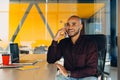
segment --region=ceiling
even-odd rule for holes
[[[92,0],[68,0],[70,1],[66,0],[10,0],[11,3],[36,3],[36,2],[40,4],[41,3],[45,3],[46,4],[48,8],[48,14],[51,14],[59,12],[59,14],[65,14],[63,13],[68,14],[66,13],[70,14],[69,13],[73,14],[77,14],[78,15],[82,18],[88,18],[92,16],[101,9],[104,8],[105,4],[106,3],[100,3],[102,2],[96,3],[95,2],[96,1]],[[47,5],[46,3],[46,1],[48,1]],[[92,1],[93,1],[94,1],[93,3]]]
[[[59,16],[61,14],[67,14],[65,15],[69,14],[67,15],[72,14],[76,14],[80,16],[82,18],[88,18],[92,16],[101,9],[104,8],[104,4],[102,3],[95,3],[97,4],[89,3],[79,3],[75,4],[71,3],[67,4],[68,3],[60,3],[58,4],[54,3],[50,3],[48,4],[47,5],[48,9],[46,10],[48,10],[48,14],[51,14],[59,12]]]
[[[108,0],[10,0],[10,2],[47,2],[54,3],[52,2],[57,3],[64,3],[62,2],[67,3],[75,3],[73,2],[77,3],[75,2],[82,3],[88,3],[101,2],[99,3],[104,2]]]

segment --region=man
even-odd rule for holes
[[[94,76],[97,74],[98,56],[98,53],[97,48],[95,44],[91,39],[86,37],[82,35],[81,36],[81,31],[83,27],[81,20],[78,16],[71,16],[67,21],[65,27],[59,30],[58,31],[53,40],[51,45],[48,50],[47,59],[48,63],[54,63],[62,57],[64,58],[64,66],[61,65],[56,63],[55,65],[57,66],[60,71],[61,75],[59,75],[57,76],[58,80],[96,80],[98,79]],[[58,44],[58,40],[62,38],[62,37],[66,35],[66,34],[70,37],[62,39]]]

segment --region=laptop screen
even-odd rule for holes
[[[10,43],[10,47],[11,59],[11,63],[19,63],[19,52],[18,43]]]

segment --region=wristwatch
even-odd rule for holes
[[[68,73],[67,77],[70,77],[71,76],[71,72],[69,70]]]

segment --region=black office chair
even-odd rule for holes
[[[104,76],[104,74],[110,75],[109,74],[109,73],[104,72],[105,63],[106,57],[106,49],[107,51],[106,42],[106,36],[103,34],[97,34],[93,35],[86,35],[88,38],[89,36],[89,38],[94,40],[97,46],[98,50],[98,75],[96,76],[101,76],[101,80],[103,80]]]

